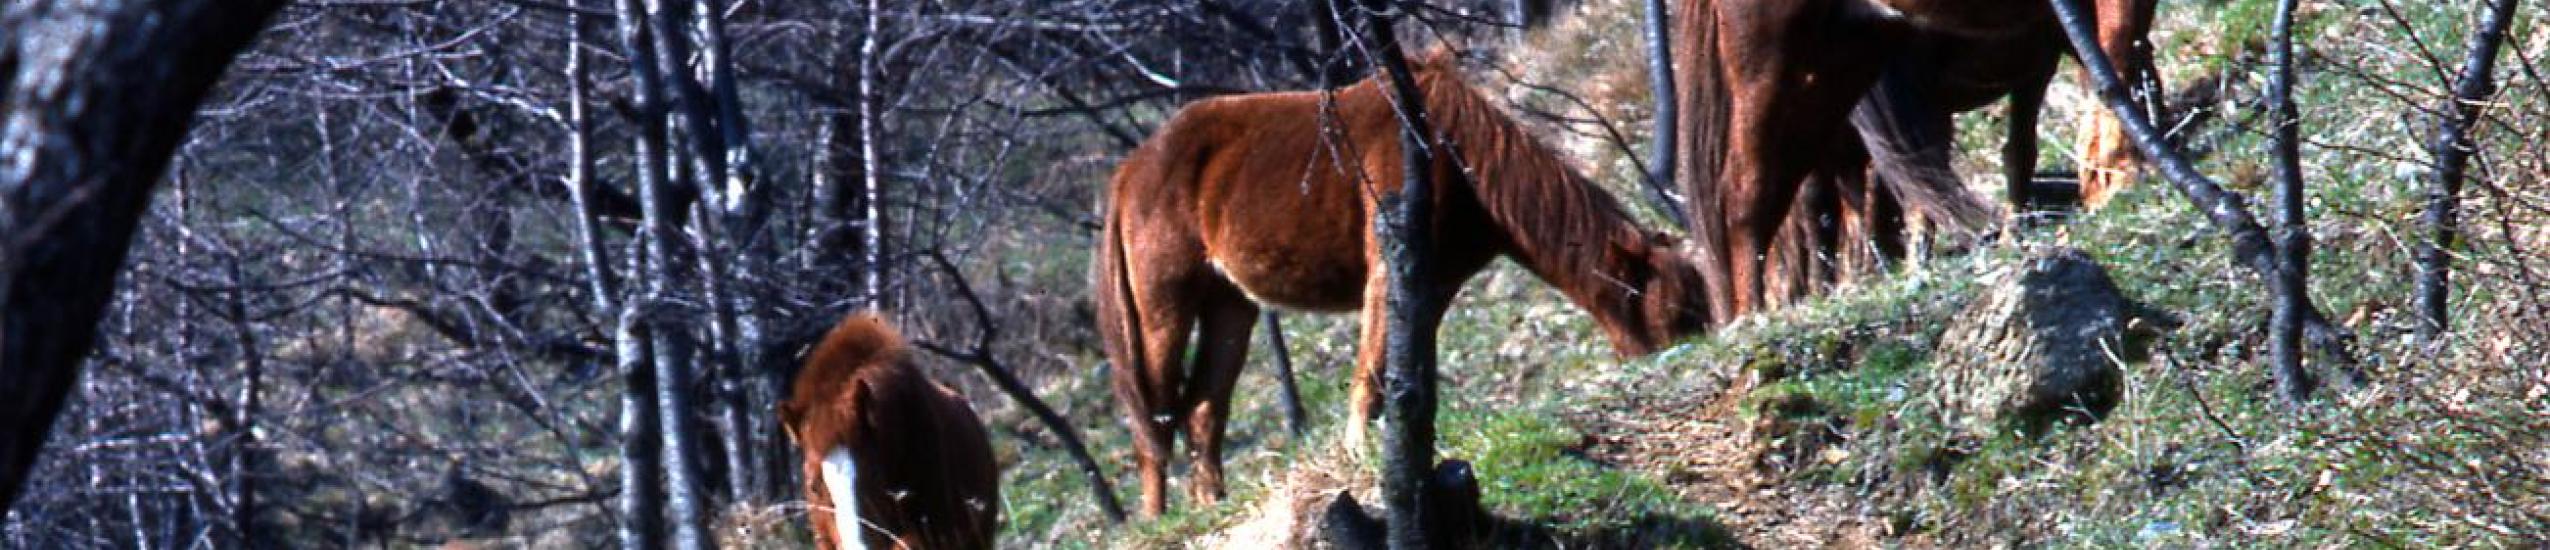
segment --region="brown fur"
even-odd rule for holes
[[[2019,91],[2030,104],[2039,97],[2054,58],[2066,49],[2047,5],[2031,0],[1807,0],[1768,2],[1681,1],[1675,13],[1682,114],[1681,128],[1688,150],[1681,170],[1702,266],[1709,276],[1716,318],[1725,319],[1766,306],[1766,288],[1801,278],[1794,272],[1766,273],[1765,268],[1796,269],[1807,262],[1775,258],[1813,247],[1780,233],[1794,230],[1801,190],[1817,179],[1846,183],[1853,168],[1836,144],[1854,106],[1866,96],[1890,57],[1920,44],[1944,53],[1927,60],[1937,117]],[[2139,38],[2150,22],[2151,0],[2097,0],[2102,39],[2109,56],[2136,74],[2149,75],[2149,53]],[[1961,186],[1953,177],[1880,178],[1908,208],[1953,221],[1968,216]],[[2033,166],[2034,105],[2024,105],[2025,121],[2014,116],[2013,147],[2004,152],[2014,168]],[[1940,153],[1911,168],[1946,173],[1945,155]],[[1880,153],[1880,167],[1897,167],[1904,159]]]
[[[987,434],[980,420],[959,395],[932,381],[912,365],[900,335],[873,314],[853,314],[832,329],[810,355],[779,414],[803,456],[805,498],[809,501],[808,518],[820,548],[842,548],[832,515],[834,506],[821,472],[824,455],[837,446],[848,447],[857,466],[858,509],[868,530],[861,535],[869,548],[992,548],[1001,506],[998,472]]]
[[[1363,311],[1364,332],[1352,388],[1355,419],[1372,418],[1387,290],[1371,231],[1377,198],[1402,186],[1398,120],[1379,82],[1367,80],[1334,92],[1271,93],[1221,97],[1190,104],[1124,160],[1113,181],[1093,281],[1118,395],[1135,434],[1146,514],[1165,508],[1165,463],[1181,424],[1192,452],[1195,499],[1211,502],[1222,492],[1219,450],[1232,389],[1261,303],[1312,311]],[[1415,76],[1438,132],[1437,185],[1435,265],[1444,305],[1465,281],[1499,255],[1511,258],[1589,312],[1622,355],[1644,354],[1709,326],[1698,271],[1678,252],[1676,239],[1635,226],[1616,203],[1461,80],[1447,54],[1421,62]],[[1203,342],[1192,367],[1181,365],[1191,327]]]

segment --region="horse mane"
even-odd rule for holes
[[[1585,304],[1599,319],[1604,313],[1629,313],[1628,326],[1606,328],[1639,332],[1654,330],[1636,307],[1639,295],[1661,267],[1669,269],[1684,263],[1677,253],[1654,254],[1657,249],[1677,249],[1677,239],[1640,227],[1617,199],[1582,175],[1561,155],[1535,137],[1500,108],[1462,79],[1456,56],[1440,48],[1414,65],[1416,80],[1443,151],[1454,152],[1449,162],[1438,160],[1441,165],[1458,169],[1469,191],[1497,225],[1505,228],[1513,256],[1537,275]],[[1640,339],[1640,348],[1663,344],[1645,340],[1650,334],[1614,334]],[[1379,82],[1367,80],[1375,95],[1379,95]]]

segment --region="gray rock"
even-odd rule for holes
[[[1950,423],[1983,433],[2006,426],[2032,433],[2041,430],[2052,420],[2069,417],[2095,419],[2114,407],[2121,394],[2121,363],[2145,355],[2128,347],[2127,327],[2139,309],[2121,294],[2104,269],[2079,250],[2057,246],[2032,246],[2018,263],[1986,272],[1979,295],[1950,323],[1934,356],[1936,366],[1928,386]]]

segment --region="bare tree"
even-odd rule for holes
[[[1395,14],[1409,6],[1386,0],[1367,0],[1362,3],[1366,28],[1358,44],[1388,80],[1394,107],[1400,113],[1403,184],[1397,192],[1380,198],[1375,227],[1389,284],[1386,320],[1384,386],[1386,430],[1383,438],[1382,495],[1389,520],[1388,541],[1393,549],[1422,549],[1431,544],[1426,483],[1433,466],[1436,402],[1436,329],[1447,293],[1436,288],[1432,265],[1435,192],[1433,176],[1437,143],[1422,98],[1393,29]]]
[[[2514,0],[2491,0],[2479,22],[2477,31],[2470,36],[2461,73],[2453,82],[2450,102],[2438,111],[2436,132],[2428,147],[2437,164],[2426,191],[2426,208],[2421,220],[2429,236],[2418,243],[2415,254],[2417,277],[2414,306],[2419,318],[2418,334],[2421,341],[2434,346],[2450,328],[2448,319],[2451,290],[2451,250],[2458,246],[2460,218],[2460,195],[2470,158],[2477,148],[2470,136],[2471,128],[2478,123],[2482,104],[2495,92],[2493,69],[2518,3]]]
[[[1679,113],[1670,36],[1671,20],[1665,0],[1644,0],[1652,99],[1655,109],[1650,138],[1650,158],[1646,161],[1649,168],[1647,189],[1651,198],[1675,225],[1687,232],[1693,226],[1684,207],[1665,191],[1674,182],[1678,148],[1677,144]]]
[[[11,4],[0,10],[0,28],[11,31],[0,53],[0,156],[16,160],[0,172],[0,234],[9,237],[0,255],[0,381],[0,424],[22,427],[0,437],[0,505],[14,502],[47,435],[94,340],[94,331],[147,199],[193,120],[190,115],[239,51],[246,48],[281,2],[63,0]]]
[[[2304,184],[2299,151],[2299,116],[2291,98],[2295,82],[2292,29],[2297,0],[2279,0],[2271,35],[2272,72],[2266,94],[2273,124],[2273,161],[2278,190],[2278,224],[2275,249],[2279,268],[2269,279],[2274,292],[2270,334],[2271,368],[2280,394],[2290,405],[2301,405],[2317,384],[2302,366],[2302,312],[2311,307],[2307,297],[2309,237],[2305,216]]]
[[[2050,0],[2058,19],[2102,101],[2116,114],[2145,157],[2155,162],[2161,175],[2183,196],[2195,204],[2215,227],[2225,232],[2232,239],[2234,259],[2270,281],[2281,280],[2284,269],[2273,241],[2245,205],[2247,200],[2226,191],[2196,169],[2179,150],[2179,146],[2166,140],[2140,105],[2131,96],[2119,72],[2097,49],[2096,34],[2088,13],[2073,0]],[[2342,382],[2352,385],[2361,380],[2348,347],[2351,336],[2343,329],[2331,324],[2307,296],[2307,289],[2298,289],[2302,303],[2297,313],[2304,335],[2335,368]]]

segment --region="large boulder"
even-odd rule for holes
[[[2096,419],[2111,410],[2121,396],[2121,363],[2145,354],[2128,348],[2128,324],[2141,310],[2122,295],[2104,269],[2079,250],[2060,246],[2032,246],[2019,262],[1985,273],[1978,296],[1952,320],[1937,348],[1929,391],[1950,423],[1980,434],[2012,427],[2032,434],[2057,419]]]

